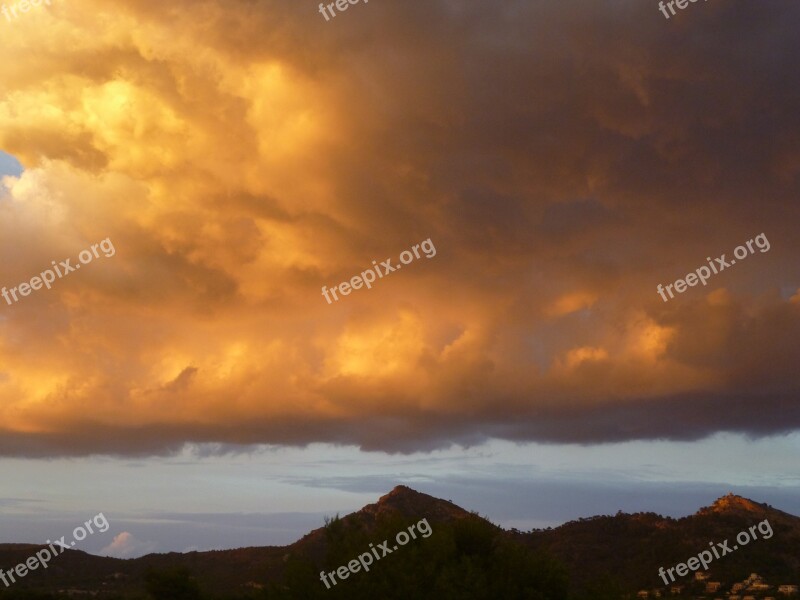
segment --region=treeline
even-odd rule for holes
[[[396,544],[396,533],[407,530],[414,521],[394,516],[383,516],[367,530],[361,520],[330,519],[325,526],[326,549],[313,558],[297,553],[287,556],[282,578],[271,583],[263,590],[232,590],[226,595],[211,594],[199,585],[194,573],[184,567],[177,567],[148,571],[137,590],[130,589],[124,597],[102,592],[93,598],[100,600],[391,600],[619,600],[622,590],[609,576],[578,589],[570,588],[566,567],[542,551],[532,549],[484,519],[474,515],[448,523],[433,523],[429,537],[420,536],[372,563],[368,572],[360,571],[328,588],[321,580],[319,571],[332,572],[346,564],[388,539],[390,549]],[[28,592],[0,592],[0,600],[63,600],[67,595]]]
[[[331,572],[370,550],[370,542],[376,547],[384,540],[389,540],[390,549],[395,543],[395,534],[407,529],[412,522],[398,517],[386,517],[368,532],[357,522],[351,524],[336,518],[326,524],[328,551],[322,564],[315,564],[306,557],[292,556],[288,558],[284,581],[272,585],[265,591],[264,600],[368,600],[381,599],[482,600],[566,600],[568,596],[568,583],[565,569],[550,558],[533,552],[511,539],[498,528],[481,518],[475,516],[446,524],[434,524],[432,534],[426,538],[419,537],[371,564],[369,572],[358,572],[328,589],[320,578],[320,570]]]

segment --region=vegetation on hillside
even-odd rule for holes
[[[328,589],[320,579],[320,569],[330,572],[356,558],[373,545],[389,539],[392,547],[396,533],[404,530],[412,523],[397,516],[383,518],[373,530],[368,532],[357,522],[347,525],[338,518],[328,522],[325,530],[329,548],[323,565],[316,565],[302,556],[289,556],[285,581],[270,587],[265,594],[266,600],[342,600],[380,599],[493,600],[499,598],[511,600],[565,600],[567,596],[567,578],[565,569],[544,555],[537,554],[505,536],[499,528],[476,516],[445,524],[437,524],[428,538],[418,538],[374,563],[368,573],[358,572]]]

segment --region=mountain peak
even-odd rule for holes
[[[415,490],[405,485],[397,485],[390,492],[379,498],[377,502],[364,507],[361,512],[375,515],[386,512],[394,512],[409,517],[427,517],[434,520],[449,520],[469,515],[468,512],[449,501],[437,498]]]
[[[705,507],[698,512],[703,513],[734,513],[738,514],[745,513],[756,513],[761,514],[765,513],[768,507],[766,505],[760,504],[731,492],[726,495],[719,498],[709,507]]]
[[[399,499],[420,499],[426,497],[427,495],[417,491],[405,485],[396,485],[390,492],[379,498],[378,503],[390,502]]]
[[[406,519],[428,519],[430,524],[452,521],[470,517],[471,513],[447,500],[440,499],[418,491],[404,485],[397,485],[389,492],[379,498],[377,502],[365,506],[360,510],[344,516],[341,520],[348,527],[357,523],[369,531],[383,518],[389,516],[400,516]],[[311,556],[323,557],[326,543],[325,538],[325,528],[321,527],[310,532],[292,546],[295,550],[299,549]]]

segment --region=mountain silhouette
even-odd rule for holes
[[[550,556],[564,566],[573,597],[603,597],[603,593],[585,592],[598,587],[627,593],[664,586],[657,569],[680,564],[716,542],[734,539],[738,533],[767,520],[774,534],[768,539],[758,539],[712,563],[708,569],[714,579],[732,582],[756,572],[775,583],[797,583],[800,578],[800,518],[731,493],[679,520],[649,513],[605,515],[575,520],[558,527],[524,532],[503,530],[487,520],[456,505],[401,485],[358,511],[330,521],[289,546],[253,547],[219,551],[155,554],[126,560],[93,556],[78,550],[68,550],[53,560],[48,569],[31,572],[12,586],[12,591],[37,590],[45,592],[68,590],[97,594],[97,598],[144,598],[145,573],[185,567],[208,597],[268,598],[267,589],[280,589],[287,577],[308,577],[310,589],[326,592],[317,575],[338,545],[341,560],[333,568],[357,557],[372,541],[376,544],[412,523],[425,519],[433,531],[429,538],[419,539],[374,567],[373,571],[319,597],[333,598],[373,581],[410,560],[418,560],[420,551],[433,553],[424,560],[433,564],[438,552],[449,552],[474,566],[487,557],[480,553],[509,552],[518,546],[533,556]],[[0,568],[9,570],[43,547],[29,544],[0,544]]]
[[[735,539],[737,534],[767,519],[774,533],[769,539],[760,539],[711,563],[709,570],[712,577],[728,582],[743,579],[753,571],[766,576],[772,581],[800,581],[800,518],[742,497],[728,494],[692,515],[678,519],[663,517],[654,513],[618,514],[614,516],[599,516],[572,521],[552,530],[539,530],[518,536],[532,547],[550,552],[566,564],[575,583],[601,579],[611,573],[622,588],[656,588],[664,585],[657,575],[658,568],[674,566],[709,548],[709,544]],[[692,577],[683,577],[679,583],[689,582]]]

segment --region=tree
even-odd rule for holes
[[[176,567],[161,571],[149,570],[145,575],[146,591],[152,596],[153,600],[200,600],[201,596],[197,582],[191,576],[189,570],[184,567]]]

